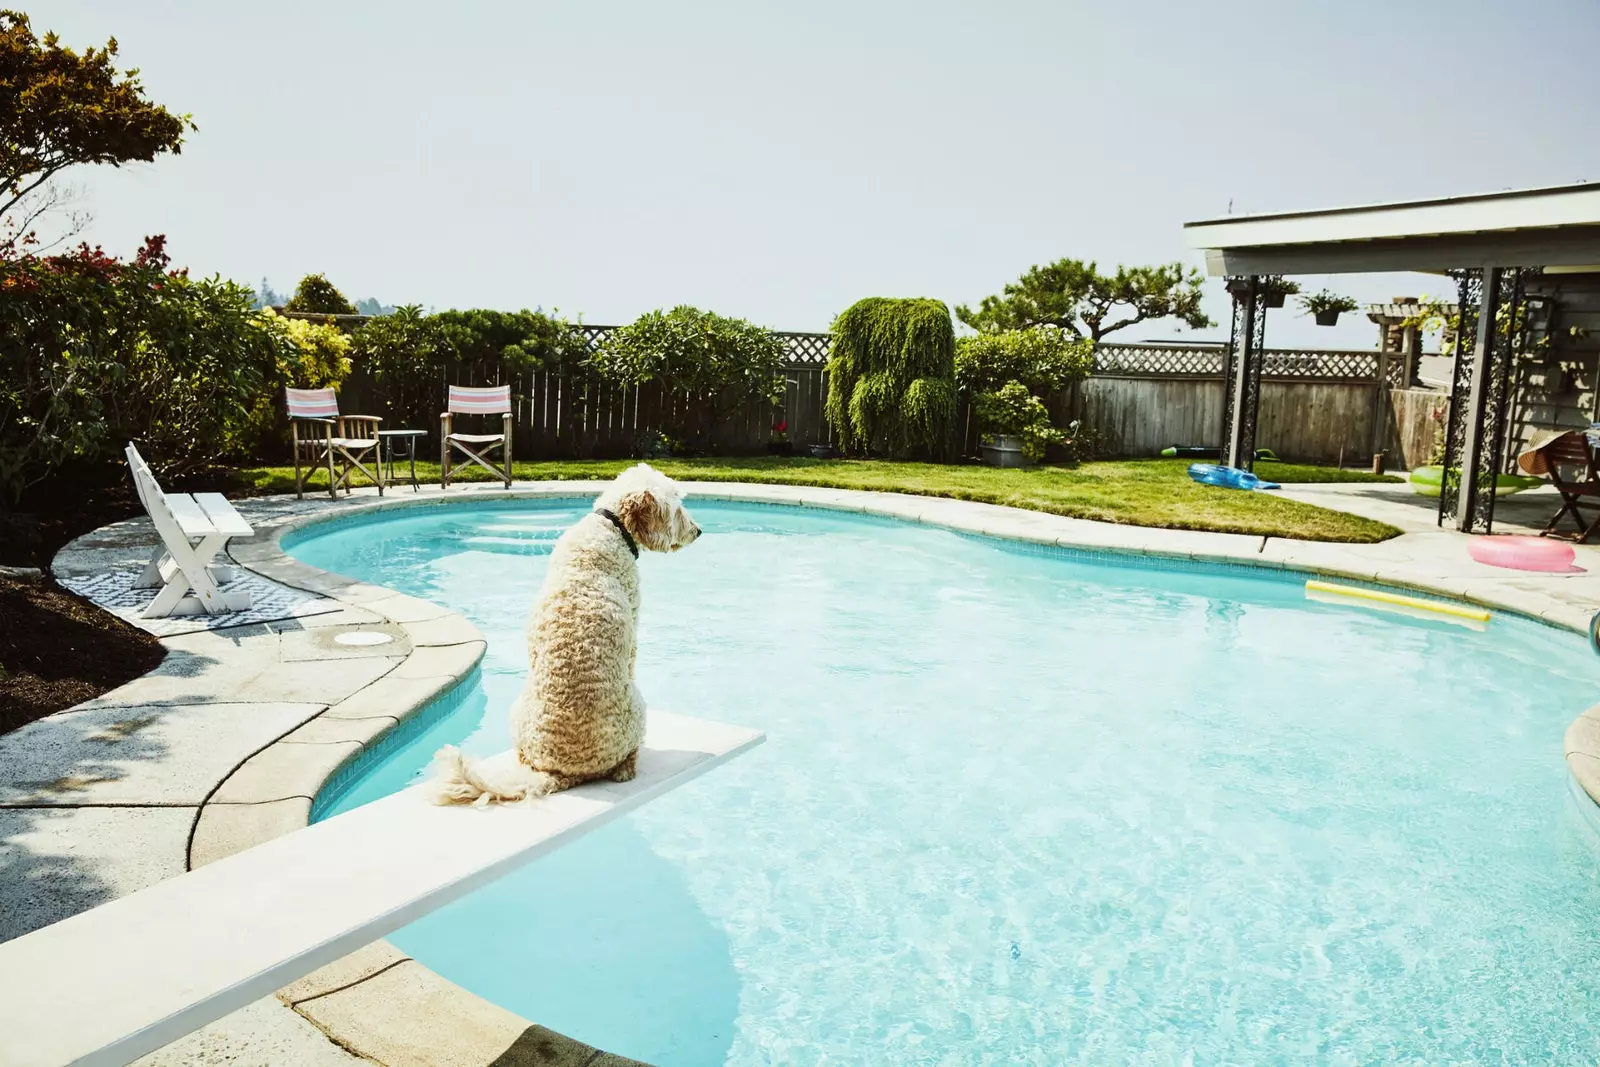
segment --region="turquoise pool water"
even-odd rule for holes
[[[1238,572],[1131,568],[1063,558],[923,527],[799,509],[701,503],[693,509],[707,535],[679,555],[644,558],[639,683],[654,706],[763,728],[767,744],[620,821],[397,933],[392,940],[446,977],[524,1016],[609,1050],[668,1067],[720,1064],[1595,1064],[1600,1049],[1600,851],[1563,768],[1561,737],[1571,717],[1596,700],[1598,662],[1577,637],[1499,616],[1485,633],[1306,602],[1300,586]],[[524,676],[523,628],[553,541],[588,505],[571,501],[421,510],[309,532],[289,548],[308,563],[443,602],[471,617],[490,639],[480,678],[457,709],[369,770],[332,808],[342,811],[413,782],[442,742],[485,753],[507,748],[506,711]]]

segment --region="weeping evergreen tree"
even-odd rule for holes
[[[833,324],[826,415],[840,450],[849,453],[944,460],[952,450],[956,405],[954,374],[954,335],[949,310],[941,300],[922,298],[909,299],[871,298],[860,300],[838,316]]]

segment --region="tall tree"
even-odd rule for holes
[[[321,273],[304,275],[294,293],[284,305],[285,311],[310,313],[350,315],[357,313],[355,306]]]
[[[77,164],[121,164],[138,161],[149,162],[161,153],[179,153],[185,133],[196,129],[188,115],[176,115],[147,99],[136,69],[118,72],[113,61],[118,49],[114,38],[103,48],[88,47],[81,53],[61,45],[55,32],[36,37],[27,15],[13,10],[0,10],[0,217],[4,217],[63,170]],[[25,238],[13,220],[9,239]]]
[[[988,332],[1051,325],[1097,342],[1107,334],[1146,321],[1172,317],[1197,330],[1214,324],[1200,307],[1202,275],[1178,263],[1143,267],[1118,267],[1114,275],[1100,274],[1095,263],[1063,258],[1049,266],[1034,266],[1015,283],[1006,285],[1001,296],[986,296],[975,311],[963,305],[955,309],[958,320],[975,329]]]

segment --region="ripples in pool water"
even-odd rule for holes
[[[661,1065],[854,1064],[1595,1063],[1600,1053],[1600,862],[1561,760],[1565,725],[1595,698],[1595,663],[1578,638],[1501,616],[1484,633],[1307,602],[1299,586],[1227,573],[1116,568],[1010,550],[934,529],[798,510],[703,504],[693,508],[707,535],[684,553],[644,559],[639,684],[654,706],[763,728],[768,744],[393,936],[403,949],[452,980],[535,1021],[612,1051]],[[313,564],[443,602],[470,616],[490,638],[480,688],[457,712],[379,764],[339,802],[346,808],[408,784],[445,741],[482,754],[507,747],[506,711],[526,672],[523,627],[553,540],[584,505],[523,505],[420,512],[306,536],[291,551]]]

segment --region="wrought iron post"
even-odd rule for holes
[[[1510,269],[1490,267],[1458,272],[1459,312],[1450,414],[1442,472],[1439,523],[1452,518],[1457,528],[1466,532],[1492,532],[1497,479],[1503,465],[1511,374],[1522,341],[1519,323],[1524,277],[1538,268]],[[1472,337],[1471,353],[1465,346]]]
[[[1245,470],[1253,469],[1263,355],[1266,306],[1261,276],[1250,276],[1228,278],[1228,289],[1233,298],[1233,316],[1229,342],[1223,360],[1223,399],[1221,445],[1221,463]]]

